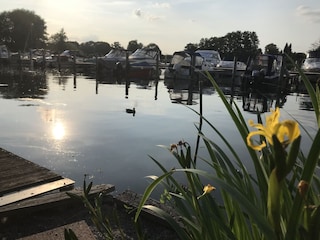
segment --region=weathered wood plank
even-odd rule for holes
[[[0,207],[0,217],[6,217],[12,215],[30,214],[31,213],[37,211],[62,205],[66,205],[70,203],[75,204],[76,200],[69,197],[65,192],[69,192],[80,196],[84,193],[82,189],[74,189],[70,191],[54,192],[48,194],[37,196],[32,198],[26,199],[22,201],[13,203]],[[91,189],[88,197],[92,197],[99,193],[108,194],[115,190],[115,186],[110,184],[103,184],[99,185],[93,185]]]
[[[61,176],[51,171],[32,162],[22,158],[12,153],[0,148],[0,196],[12,192],[17,191],[34,186],[38,184],[46,183],[51,181],[55,181],[62,178]]]
[[[9,194],[0,197],[0,206],[2,206],[15,202],[22,200],[42,194],[48,192],[68,186],[73,185],[74,181],[70,179],[66,178],[63,179],[48,183],[37,186],[23,190]]]

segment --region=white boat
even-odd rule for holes
[[[206,71],[213,71],[216,66],[220,63],[221,59],[219,52],[214,50],[202,49],[198,49],[200,50],[196,50],[195,53],[198,53],[203,59],[202,67],[201,70]]]
[[[7,59],[11,56],[10,55],[8,48],[7,49],[6,45],[0,45],[0,59]]]
[[[318,57],[309,57],[305,59],[301,67],[302,70],[308,72],[320,72],[320,58]]]
[[[160,54],[159,50],[157,48],[149,47],[143,47],[145,48],[138,49],[133,53],[129,56],[129,65],[130,63],[129,76],[131,78],[144,78],[144,79],[148,78],[152,78],[156,77],[157,69],[157,64],[159,64]]]
[[[197,53],[193,53],[186,51],[176,51],[178,52],[174,52],[172,59],[168,67],[167,66],[164,72],[164,78],[167,79],[190,79],[193,68],[196,71],[202,70],[202,65],[204,61],[202,56],[201,55]],[[194,58],[194,62],[192,64],[192,57]]]
[[[231,71],[234,67],[234,61],[231,61],[221,60],[217,65],[216,67],[219,68],[227,69],[231,69]],[[244,63],[240,61],[237,61],[236,64],[236,70],[243,71],[245,71],[247,67],[248,66]]]
[[[98,58],[102,60],[103,60],[108,63],[114,63],[118,62],[125,63],[126,59],[126,57],[127,51],[123,49],[111,49],[104,57]]]

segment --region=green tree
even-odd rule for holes
[[[127,48],[127,50],[133,52],[137,50],[138,49],[142,48],[143,46],[143,44],[142,43],[138,43],[138,41],[136,40],[133,40],[129,41]]]
[[[14,27],[14,23],[12,21],[9,17],[9,12],[4,12],[0,14],[0,44],[5,44],[7,45],[13,41],[12,36],[12,32]]]
[[[184,48],[185,51],[188,51],[193,52],[197,50],[199,45],[197,44],[192,43],[188,43]]]
[[[310,51],[319,51],[320,53],[320,40],[318,40],[318,41],[312,44]]]
[[[201,38],[199,45],[199,49],[210,49],[218,51],[223,59],[230,60],[236,57],[240,61],[246,62],[250,56],[255,56],[259,51],[258,47],[259,43],[258,37],[255,32],[243,31],[245,32],[238,31],[229,33],[222,37]]]
[[[81,43],[80,46],[80,50],[87,56],[91,56],[89,57],[96,56],[101,57],[108,53],[111,49],[111,47],[109,43],[105,42],[98,42],[88,41],[90,42]]]
[[[4,12],[0,14],[0,23],[1,41],[8,46],[11,51],[26,51],[32,48],[41,48],[45,47],[45,43],[47,39],[46,26],[45,21],[41,17],[37,15],[32,11],[27,10],[23,9],[18,9],[8,12]]]
[[[121,42],[116,42],[118,41],[114,42],[111,46],[112,48],[119,49],[123,49],[123,48],[120,43]]]
[[[267,54],[273,54],[275,55],[280,53],[280,52],[276,44],[272,43],[269,44],[268,43],[265,47],[265,49],[264,53]],[[287,48],[286,49],[287,45],[287,43],[285,48],[286,50]]]
[[[63,51],[67,49],[67,45],[66,43],[68,39],[68,38],[63,28],[59,32],[50,36],[48,44],[49,49],[55,52],[61,53]]]

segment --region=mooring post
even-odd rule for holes
[[[159,72],[159,67],[160,57],[160,53],[158,50],[157,54],[156,63],[156,80],[160,79],[159,78],[160,73]]]
[[[234,57],[232,75],[232,80],[231,93],[231,97],[230,101],[232,101],[234,94],[235,79],[237,71],[237,57]]]
[[[73,58],[73,72],[75,76],[76,74],[76,54],[74,53],[72,54]]]
[[[43,49],[42,52],[42,70],[45,70],[46,68],[46,62],[45,53],[45,49]]]
[[[61,63],[60,54],[58,54],[58,71],[61,72]]]
[[[30,71],[33,71],[33,58],[32,49],[30,49],[29,56],[30,60],[29,58],[30,62]]]

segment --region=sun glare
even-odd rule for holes
[[[60,140],[64,139],[65,135],[65,128],[63,124],[60,122],[58,122],[54,124],[52,130],[52,134],[54,139],[56,140]]]

